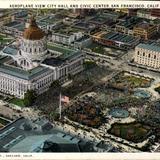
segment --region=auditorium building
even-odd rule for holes
[[[142,43],[138,45],[138,47],[137,45],[135,49],[134,62],[140,65],[141,65],[155,69],[158,69],[159,71],[160,67],[160,45],[156,44],[144,44]]]

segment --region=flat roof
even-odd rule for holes
[[[52,44],[49,44],[47,45],[48,49],[59,52],[60,53],[62,54],[58,57],[62,60],[64,60],[69,59],[78,54],[80,54],[80,51],[78,50],[72,49],[65,46]]]
[[[16,55],[18,51],[17,48],[16,48],[12,46],[8,46],[6,47],[2,50],[5,54],[12,55]]]
[[[53,34],[63,34],[63,36],[69,36],[77,32],[80,32],[80,29],[73,26],[73,27],[64,26],[60,26],[58,29],[54,30]]]
[[[80,22],[76,23],[73,27],[78,28],[85,30],[91,29],[95,28],[95,25],[90,24],[86,22]]]
[[[22,23],[18,21],[14,21],[9,23],[8,22],[5,26],[9,27],[13,27]]]
[[[111,16],[110,18],[102,15],[97,15],[99,16],[94,17],[88,21],[90,22],[99,23],[99,24],[103,24],[109,19],[111,19]]]
[[[43,18],[38,20],[38,24],[40,21],[40,23],[47,24],[52,24],[58,21],[55,17],[56,16],[45,16],[47,17],[43,17]]]
[[[25,24],[23,23],[20,24],[12,27],[15,28],[20,31],[24,31],[25,29]]]
[[[137,45],[137,47],[149,50],[157,52],[160,52],[160,46],[158,45],[153,44],[149,44],[139,43],[141,44]]]
[[[15,152],[32,152],[41,151],[43,150],[43,146],[46,141],[51,142],[58,144],[61,150],[66,151],[79,151],[78,143],[80,140],[70,135],[68,135],[60,131],[56,128],[52,128],[51,130],[43,132],[45,131],[41,130],[34,130],[35,123],[33,122],[35,121],[31,121],[22,117],[22,118],[16,120],[0,130],[0,152],[6,151]],[[27,123],[31,123],[30,124],[32,128],[31,130],[27,130],[23,129],[23,125]]]
[[[1,56],[0,59],[0,72],[2,72],[2,73],[17,77],[25,80],[30,80],[44,73],[49,70],[51,69],[41,66],[36,67],[28,71],[23,70],[22,68],[16,67],[12,65],[5,64],[5,62],[10,61],[8,60],[12,60],[13,59],[5,56]]]
[[[39,147],[47,140],[51,137],[52,137],[52,134],[47,134],[49,135],[37,135],[29,136],[25,138],[18,143],[14,145],[14,146],[9,149],[10,152],[32,152]]]
[[[84,35],[83,37],[75,41],[77,42],[81,42],[85,40],[90,38],[90,36],[88,35]]]
[[[147,29],[150,27],[155,26],[153,25],[152,25],[146,22],[142,22],[144,23],[140,23],[135,26],[136,27],[140,28]]]
[[[27,16],[28,16],[28,11],[26,10],[21,10],[13,14],[17,17],[15,18],[23,18]]]
[[[117,19],[120,15],[120,13],[111,11],[104,11],[103,14],[103,16],[105,16],[112,19]]]
[[[107,39],[114,41],[117,41],[125,43],[131,43],[135,41],[136,39],[136,38],[130,35],[127,35],[119,33],[113,32],[108,32],[110,33],[102,34],[102,38]]]
[[[121,20],[118,24],[117,22],[117,25],[123,26],[127,28],[131,29],[140,22],[142,22],[142,19],[137,17],[129,17],[125,18],[122,22]]]

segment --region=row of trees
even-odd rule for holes
[[[32,90],[28,90],[25,94],[24,97],[23,101],[24,99],[24,105],[26,106],[30,106],[36,101],[37,95],[36,91]]]

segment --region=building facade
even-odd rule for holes
[[[69,45],[79,39],[83,37],[83,33],[81,32],[68,34],[63,33],[65,34],[57,33],[53,32],[52,35],[52,41],[55,42],[63,44]]]
[[[160,46],[153,44],[142,44],[142,43],[138,45],[135,49],[134,62],[138,64],[142,65],[156,69],[159,69],[160,67]]]
[[[118,32],[129,35],[133,35],[133,30],[134,26],[135,26],[141,22],[141,19],[136,17],[127,17],[125,18],[119,22],[115,25],[115,31]]]
[[[140,23],[142,24],[138,24],[138,25],[134,27],[133,32],[134,36],[139,37],[144,40],[147,40],[154,36],[157,32],[157,26],[156,25],[152,25],[147,23]]]
[[[130,35],[126,35],[121,33],[113,32],[99,32],[95,34],[92,37],[93,41],[100,44],[111,47],[123,50],[128,50],[134,48],[139,42],[139,38],[136,38]]]

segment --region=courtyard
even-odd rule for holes
[[[10,43],[13,39],[13,38],[3,35],[5,34],[0,34],[0,45],[4,45]]]
[[[122,72],[117,75],[111,80],[110,85],[114,87],[123,89],[130,90],[137,88],[145,88],[150,87],[151,83],[154,80],[147,77],[143,77],[139,75],[132,74],[128,72],[124,72],[124,71]]]
[[[92,41],[92,45],[91,43],[87,48],[91,50],[93,52],[99,53],[105,55],[110,56],[114,58],[119,58],[125,54],[126,54],[126,51],[124,51],[112,48],[109,48],[100,44],[93,42]]]
[[[112,125],[110,130],[108,130],[108,133],[112,134],[118,137],[120,137],[129,141],[131,141],[135,143],[138,143],[144,141],[151,133],[151,128],[149,126],[141,124],[142,123],[135,122],[134,123],[124,124],[116,123]]]

